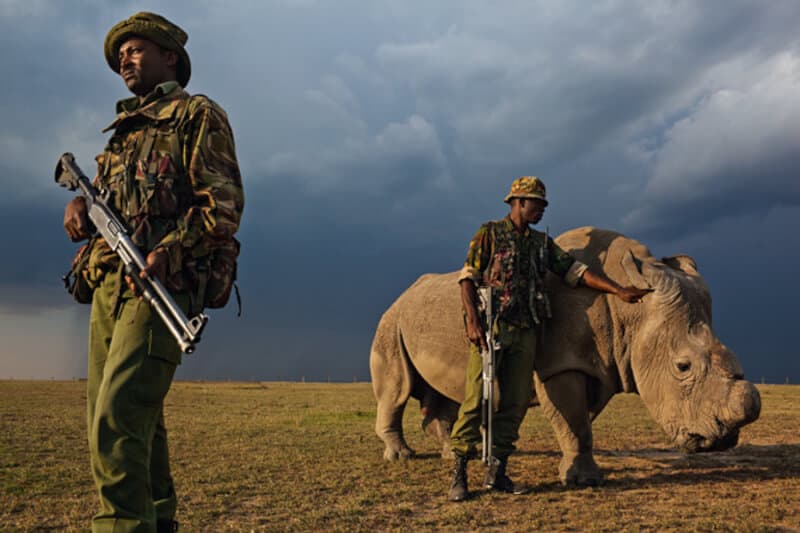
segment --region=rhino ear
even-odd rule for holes
[[[623,255],[621,262],[621,264],[628,277],[631,284],[635,287],[642,289],[648,289],[653,288],[641,272],[641,262],[635,258],[631,250],[627,250]]]
[[[661,261],[671,268],[682,271],[688,274],[698,275],[697,265],[694,259],[688,255],[682,254],[674,256],[664,257]]]

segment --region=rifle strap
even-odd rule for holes
[[[240,293],[238,286],[238,285],[235,280],[233,283],[233,287],[235,291],[237,303],[238,308],[237,317],[241,317],[242,311],[242,303]]]
[[[198,271],[198,281],[196,290],[190,291],[190,313],[195,314],[203,311],[203,305],[205,298],[205,294],[210,273],[209,273],[208,268]]]

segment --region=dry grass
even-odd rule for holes
[[[446,501],[450,465],[437,457],[438,444],[422,434],[415,401],[407,411],[405,425],[408,440],[420,456],[409,462],[386,463],[382,459],[382,444],[373,433],[374,405],[370,384],[252,383],[178,383],[174,384],[166,408],[174,470],[180,500],[178,517],[184,531],[489,531],[793,531],[800,528],[800,386],[760,385],[763,406],[761,419],[743,430],[739,446],[729,452],[687,456],[670,448],[636,396],[618,395],[595,423],[596,459],[607,475],[607,484],[597,489],[566,490],[557,483],[558,449],[550,428],[537,410],[531,411],[522,427],[519,453],[512,457],[510,472],[516,481],[532,486],[534,492],[520,497],[477,491],[469,502],[455,504]],[[0,381],[0,530],[86,530],[97,503],[87,463],[87,448],[84,437],[84,384],[79,382],[28,382]],[[482,466],[472,461],[469,474],[474,488],[482,477]]]

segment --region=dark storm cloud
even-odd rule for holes
[[[78,246],[71,245],[64,234],[64,239],[56,239],[62,235],[54,235],[53,227],[57,230],[62,223],[62,211],[41,206],[33,205],[18,206],[6,205],[0,211],[0,225],[8,231],[4,233],[3,246],[8,253],[0,264],[0,278],[7,284],[46,285],[59,278],[68,265],[64,265],[64,258]],[[51,243],[43,247],[42,243]]]
[[[707,281],[712,294],[714,329],[721,341],[736,352],[743,366],[748,379],[782,383],[788,378],[795,384],[800,378],[800,360],[795,339],[794,315],[798,293],[796,283],[796,266],[800,261],[800,234],[795,229],[800,218],[800,207],[776,208],[759,214],[722,218],[680,238],[650,239],[646,241],[656,256],[688,253],[696,260],[699,271]]]
[[[192,365],[182,369],[182,376],[195,378],[215,376],[238,379],[309,379],[368,380],[368,357],[372,334],[381,315],[394,299],[424,271],[452,271],[461,265],[464,243],[451,239],[431,243],[431,239],[401,240],[377,227],[361,224],[339,207],[343,200],[335,196],[297,197],[288,180],[270,186],[254,185],[252,194],[259,194],[262,186],[272,193],[264,196],[263,213],[257,223],[249,224],[241,233],[242,242],[258,244],[243,250],[239,284],[243,301],[243,317],[234,318],[235,302],[225,310],[212,312],[212,324],[199,353],[220,354],[212,358],[198,357]]]
[[[383,107],[408,113],[397,125],[415,120],[425,124],[430,135],[417,137],[429,147],[437,164],[416,176],[419,187],[378,189],[391,197],[419,192],[426,183],[439,182],[441,196],[463,194],[469,207],[477,207],[465,191],[497,195],[505,188],[508,177],[532,171],[545,175],[554,192],[569,189],[584,176],[570,176],[569,169],[601,152],[616,156],[592,174],[610,176],[597,186],[618,188],[627,183],[629,196],[614,206],[618,215],[604,222],[620,224],[620,209],[630,213],[630,194],[653,187],[641,180],[659,181],[661,161],[686,157],[662,136],[699,111],[697,103],[729,85],[741,86],[751,69],[788,52],[797,46],[792,33],[765,32],[765,28],[789,29],[798,16],[789,4],[778,4],[770,11],[749,3],[727,4],[723,15],[713,4],[648,4],[611,3],[585,10],[517,5],[518,17],[482,10],[471,4],[451,15],[450,23],[435,19],[420,38],[388,39],[358,56],[341,56],[304,97],[313,120],[310,137],[275,151],[265,172],[302,175],[324,190],[327,185],[376,180],[387,185],[398,182],[398,166],[373,148],[381,131],[372,127],[371,109],[359,106],[364,86],[373,87],[384,96]],[[651,141],[654,129],[661,138],[638,168],[638,151]],[[374,173],[366,162],[371,158],[390,164]],[[330,124],[337,124],[340,134],[316,137],[313,131],[329,132]],[[759,128],[750,128],[752,138],[768,133]],[[629,216],[630,228],[638,228],[637,215]],[[657,205],[663,195],[644,196]],[[769,166],[781,164],[762,154]],[[726,72],[730,64],[738,65],[738,71]],[[718,214],[706,213],[708,221]],[[656,214],[656,220],[670,210]]]
[[[70,195],[52,184],[52,168],[59,153],[72,150],[87,174],[106,137],[98,131],[111,120],[114,102],[126,92],[102,58],[102,41],[109,26],[138,10],[158,10],[187,29],[194,72],[188,90],[210,95],[229,112],[248,197],[240,236],[244,246],[239,270],[246,314],[237,320],[230,308],[215,312],[199,356],[180,369],[185,377],[289,379],[365,378],[371,333],[383,309],[421,273],[459,268],[468,239],[480,222],[504,215],[503,196],[514,176],[533,173],[545,178],[552,201],[545,222],[554,234],[584,223],[622,229],[667,255],[684,251],[697,257],[722,310],[715,325],[723,340],[742,353],[747,373],[768,367],[773,377],[790,370],[778,355],[758,364],[751,354],[757,350],[742,324],[769,332],[771,353],[790,353],[785,307],[771,319],[730,312],[734,303],[751,309],[758,305],[758,290],[741,291],[741,278],[751,277],[756,262],[735,260],[738,243],[758,246],[760,233],[770,233],[769,245],[798,244],[791,224],[800,194],[793,178],[800,121],[798,28],[800,13],[794,2],[549,2],[341,2],[277,1],[245,4],[210,2],[137,3],[9,1],[0,4],[0,45],[11,52],[0,57],[4,81],[0,103],[0,207],[3,236],[21,259],[0,265],[0,307],[28,306],[20,326],[40,309],[64,313],[64,296],[55,285],[74,249],[61,230],[61,212]],[[776,266],[768,281],[793,288],[789,273]]]
[[[627,225],[647,231],[685,232],[724,217],[767,212],[770,208],[800,205],[800,189],[796,170],[800,164],[797,148],[800,137],[800,58],[784,52],[763,65],[753,65],[748,62],[726,67],[735,73],[748,72],[752,81],[731,88],[715,91],[697,104],[691,115],[676,122],[664,135],[664,142],[654,153],[652,174],[644,190],[642,205],[626,218]]]

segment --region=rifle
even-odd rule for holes
[[[139,274],[147,266],[144,258],[130,237],[130,231],[110,204],[110,190],[95,188],[75,162],[74,157],[71,153],[65,153],[59,158],[55,171],[55,182],[71,191],[78,189],[87,202],[88,216],[111,249],[118,254],[128,275],[134,280],[142,296],[153,308],[165,324],[176,340],[182,352],[189,354],[193,352],[208,319],[207,315],[199,313],[189,320],[160,281],[154,277],[141,278]]]
[[[545,317],[538,317],[536,310],[531,306],[531,310],[533,314],[534,322],[542,327],[542,333],[544,330],[544,318],[548,319],[552,318],[552,313],[549,299],[544,284],[545,277],[548,271],[549,259],[549,225],[546,229],[543,242],[539,252],[538,263],[536,267],[538,270],[538,282],[542,284],[536,287],[536,300],[543,300],[543,304]]]
[[[487,349],[481,351],[482,365],[482,396],[481,403],[482,453],[481,460],[489,466],[492,460],[493,434],[494,385],[495,373],[496,351],[501,348],[495,339],[493,330],[494,320],[492,302],[492,287],[487,286],[478,288],[480,298],[482,301],[485,312],[486,322],[485,332]]]

